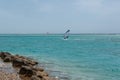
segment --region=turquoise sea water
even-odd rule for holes
[[[39,61],[40,63],[39,67],[40,66],[44,67],[50,74],[51,72],[51,76],[57,76],[61,78],[60,80],[120,80],[120,35],[70,35],[69,39],[67,40],[62,39],[63,35],[2,35],[1,33],[0,38],[0,51],[7,51],[16,54],[24,55],[28,57],[32,58]]]

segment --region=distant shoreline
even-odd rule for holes
[[[50,34],[42,33],[0,33],[0,35],[63,35],[65,33],[48,33]],[[120,35],[120,33],[70,33],[70,35]]]

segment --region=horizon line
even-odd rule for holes
[[[0,33],[0,35],[9,35],[9,34],[13,35],[11,34],[16,35],[27,34],[25,35],[29,34],[27,35],[32,34],[30,35],[34,34],[32,35],[37,34],[35,35],[43,34],[47,35],[58,34],[65,34],[63,33]],[[120,33],[69,33],[72,34],[120,34]]]

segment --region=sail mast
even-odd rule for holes
[[[64,34],[64,39],[66,39],[70,36],[69,35],[70,30],[67,30]]]

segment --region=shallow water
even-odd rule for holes
[[[0,50],[3,51],[8,51],[15,54],[18,54],[30,57],[40,61],[40,66],[44,67],[50,74],[51,72],[51,76],[56,76],[61,78],[61,80],[119,80],[120,78],[120,35],[70,35],[69,39],[65,40],[62,37],[62,35],[0,35]]]
[[[15,74],[17,73],[17,69],[13,68],[11,63],[7,62],[9,63],[4,63],[0,57],[0,71],[2,71],[8,73],[14,73],[12,74],[16,73]]]

